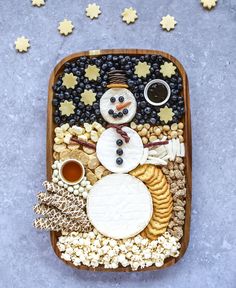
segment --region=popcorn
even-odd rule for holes
[[[178,257],[180,245],[176,237],[172,236],[167,232],[160,236],[157,240],[151,241],[145,238],[143,238],[139,235],[133,238],[118,240],[108,238],[102,235],[95,229],[88,233],[83,233],[71,232],[59,237],[57,245],[62,254],[61,255],[62,259],[73,262],[73,264],[77,266],[81,264],[95,268],[101,265],[108,269],[116,269],[120,266],[125,267],[130,266],[132,270],[148,267],[154,265],[159,268],[164,264],[164,260],[169,257]]]

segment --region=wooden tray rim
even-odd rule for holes
[[[185,211],[186,215],[184,227],[184,234],[180,241],[181,245],[180,254],[177,258],[171,257],[166,259],[163,266],[159,267],[154,266],[147,267],[133,271],[130,266],[126,267],[119,267],[115,269],[105,269],[102,265],[95,268],[89,267],[84,265],[76,266],[71,262],[66,261],[60,257],[61,254],[56,245],[57,239],[60,234],[56,232],[50,232],[51,244],[56,255],[66,264],[74,268],[96,272],[141,272],[158,270],[172,266],[182,258],[186,251],[189,243],[190,233],[191,210],[192,188],[192,146],[190,101],[188,81],[187,75],[181,63],[174,57],[172,55],[162,51],[157,50],[139,49],[106,49],[102,50],[90,50],[71,54],[61,60],[55,67],[50,77],[48,89],[48,100],[47,123],[47,139],[46,143],[47,159],[46,163],[47,167],[47,179],[51,182],[52,170],[51,166],[53,161],[53,149],[54,129],[55,125],[53,122],[52,115],[53,109],[52,104],[53,95],[52,86],[63,67],[64,63],[82,56],[98,56],[110,54],[136,55],[151,54],[158,54],[172,61],[178,69],[183,79],[183,92],[185,109],[184,122],[185,155],[185,163],[186,187],[187,191]]]

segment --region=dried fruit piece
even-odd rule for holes
[[[209,10],[215,7],[217,3],[217,0],[201,0],[201,4],[202,4],[204,8],[209,9]]]
[[[175,115],[174,114],[172,110],[173,109],[166,106],[164,108],[160,108],[160,112],[158,114],[160,118],[160,120],[165,122],[166,123],[167,123],[173,119],[171,118]]]
[[[138,63],[135,67],[135,72],[133,72],[137,75],[139,76],[137,77],[146,77],[149,73],[150,75],[150,65],[146,62],[138,62]]]
[[[164,62],[164,64],[159,67],[161,68],[160,71],[164,77],[166,77],[171,78],[173,74],[174,75],[175,74],[176,66],[174,66],[172,62]]]
[[[164,29],[168,31],[169,31],[175,28],[175,25],[178,23],[174,20],[176,19],[172,16],[168,15],[163,17],[162,18],[162,22],[161,20],[160,24],[162,27]]]
[[[81,95],[81,102],[82,102],[86,105],[92,105],[93,103],[94,101],[95,103],[96,97],[96,93],[95,93],[91,90],[87,90],[85,89],[83,93]]]
[[[138,17],[137,14],[136,10],[131,7],[129,8],[125,8],[121,15],[122,16],[122,20],[128,24],[133,23],[135,22]]]
[[[96,65],[88,65],[88,66],[85,70],[85,77],[86,77],[90,80],[97,80],[98,76],[99,78],[100,72],[99,74],[100,70]]]
[[[88,7],[86,9],[86,16],[90,18],[91,19],[98,18],[98,17],[101,13],[100,6],[95,3],[91,4],[88,4]]]
[[[77,83],[77,77],[71,73],[67,74],[69,73],[65,73],[65,74],[62,79],[63,83],[63,84],[67,89],[71,88],[74,89]]]
[[[99,166],[100,164],[100,163],[97,157],[92,155],[92,157],[91,155],[88,163],[88,168],[92,170],[93,170]]]
[[[29,40],[30,39],[28,39],[23,36],[22,37],[18,37],[16,41],[15,42],[15,49],[19,52],[27,52],[28,48],[30,47]]]
[[[67,100],[63,102],[60,105],[59,110],[61,111],[61,115],[64,115],[69,116],[74,113],[74,111],[75,107],[72,101],[67,101]]]
[[[72,21],[65,19],[59,23],[58,29],[61,35],[67,36],[67,35],[72,33],[72,31],[74,28],[73,23],[72,25]]]
[[[45,5],[45,1],[43,0],[32,0],[32,5],[35,6],[40,7],[44,5]]]

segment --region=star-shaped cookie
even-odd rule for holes
[[[18,37],[16,41],[15,42],[15,49],[19,52],[27,52],[28,48],[30,47],[29,40],[30,39],[28,39],[23,36],[22,37]]]
[[[169,15],[165,15],[167,16],[162,17],[162,19],[160,23],[160,24],[164,30],[170,31],[170,30],[175,28],[175,25],[178,23],[176,22],[174,17]]]
[[[138,62],[138,63],[135,67],[135,72],[133,72],[137,75],[139,76],[137,77],[146,77],[149,73],[150,75],[150,65],[146,62]]]
[[[138,17],[137,14],[136,10],[131,7],[129,8],[125,8],[121,15],[122,16],[122,20],[128,24],[133,23],[135,22]]]
[[[72,21],[65,19],[59,23],[58,29],[61,35],[63,35],[67,36],[67,35],[72,33],[74,27],[72,23]]]
[[[77,77],[71,73],[67,74],[69,73],[65,73],[65,74],[62,79],[63,83],[63,84],[67,89],[71,88],[74,89],[77,83]]]
[[[100,73],[99,74],[100,70],[96,65],[88,65],[88,66],[85,70],[85,77],[86,77],[90,80],[95,80],[99,77]]]
[[[32,5],[35,6],[40,7],[45,5],[45,0],[32,0]]]
[[[91,4],[88,4],[88,7],[86,9],[86,16],[90,18],[91,19],[98,18],[99,14],[101,14],[100,6],[95,3]]]
[[[204,8],[209,9],[209,10],[215,7],[217,3],[217,0],[201,0],[201,4],[202,4]]]
[[[171,78],[171,76],[175,74],[176,66],[174,66],[172,62],[164,62],[164,64],[160,66],[161,69],[160,70],[161,74],[165,77]]]
[[[71,116],[69,115],[74,114],[75,107],[72,101],[67,101],[67,100],[63,102],[60,105],[59,110],[61,111],[61,115]]]
[[[96,93],[95,93],[91,90],[87,90],[85,89],[83,93],[81,95],[81,102],[82,102],[86,105],[91,105],[95,102],[96,98]]]
[[[158,114],[160,118],[160,120],[165,122],[166,123],[167,123],[172,120],[172,119],[174,115],[173,110],[172,112],[172,108],[168,108],[166,105],[164,108],[160,108],[160,112]]]

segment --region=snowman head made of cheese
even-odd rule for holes
[[[124,127],[125,124],[130,122],[135,116],[137,108],[137,103],[135,98],[131,91],[129,91],[126,82],[125,74],[119,70],[109,72],[109,77],[110,83],[107,87],[109,88],[100,99],[100,108],[101,114],[105,120],[109,123],[108,127],[113,125],[116,126],[105,130],[99,139],[96,150],[98,159],[102,164],[105,167],[110,171],[114,173],[127,173],[137,167],[143,155],[143,144],[141,139],[137,132],[128,127]],[[122,131],[120,134],[117,128],[120,124]],[[123,133],[127,136],[122,138],[122,133]]]
[[[124,72],[120,70],[115,70],[110,72],[109,73],[109,79],[110,83],[107,87],[109,88],[100,99],[100,109],[102,117],[109,123],[114,124],[122,124],[130,122],[134,117],[136,113],[137,107],[137,103],[135,98],[131,91],[127,90],[128,86],[126,83],[126,78]]]

